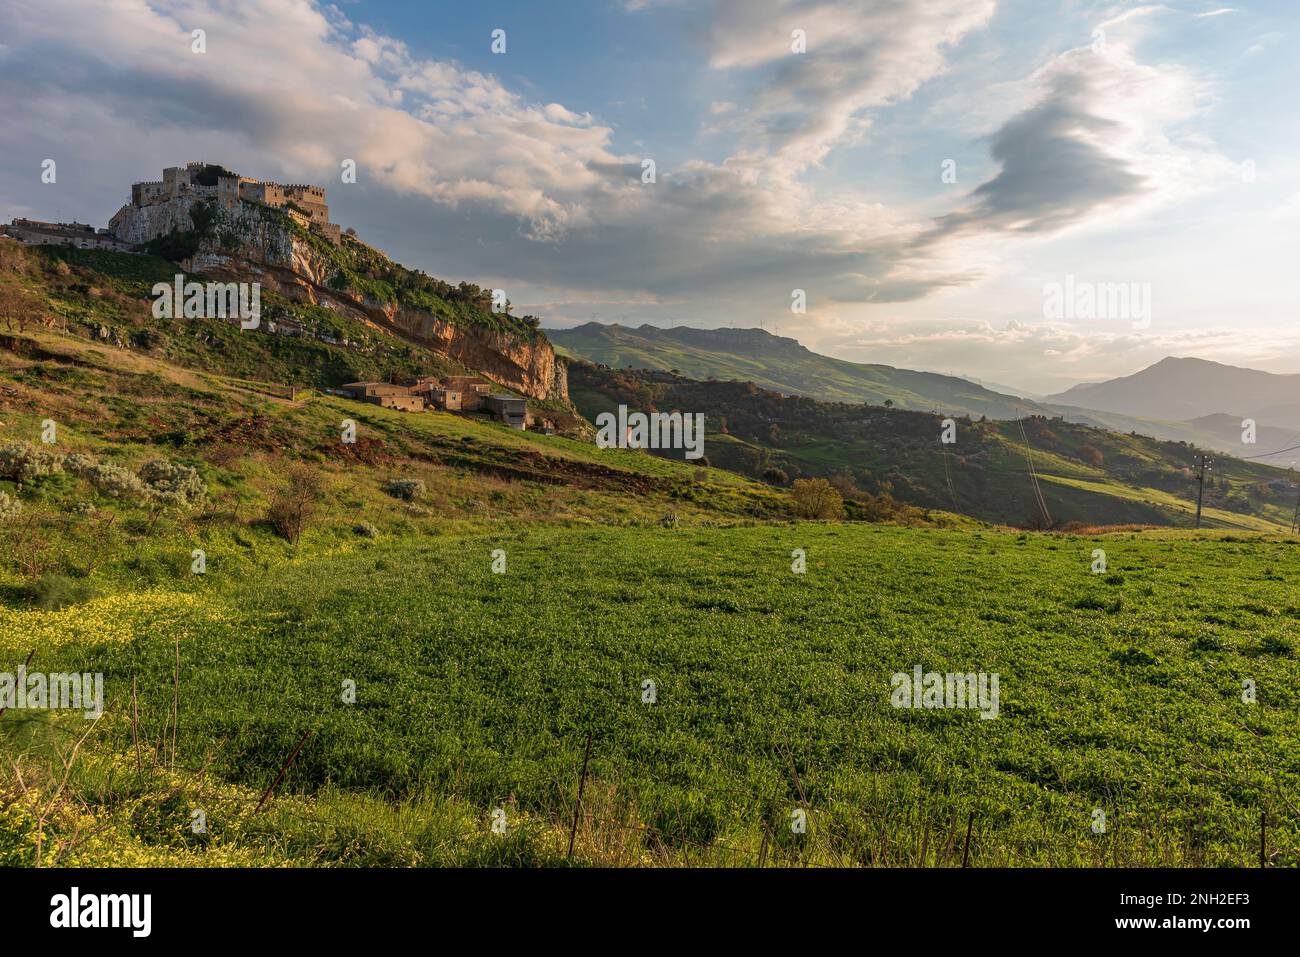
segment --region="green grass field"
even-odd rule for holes
[[[107,596],[64,611],[0,610],[0,654],[12,670],[34,649],[33,670],[104,671],[111,705],[70,791],[105,828],[64,862],[375,864],[561,862],[588,732],[593,749],[575,861],[589,863],[958,865],[972,820],[971,863],[979,865],[1250,865],[1257,859],[1260,812],[1267,809],[1273,864],[1300,864],[1300,666],[1293,646],[1300,604],[1291,585],[1300,569],[1294,541],[1157,533],[1079,537],[885,527],[790,524],[704,529],[502,527],[460,535],[416,530],[360,542],[321,531],[294,554],[256,538],[198,537],[210,556],[207,576],[188,574],[188,552],[154,548],[138,558],[160,572],[148,586],[118,577]],[[889,675],[917,666],[944,672],[999,673],[1000,715],[892,708]],[[0,725],[10,755],[83,732],[87,721],[11,712]],[[288,772],[270,814],[250,809],[305,732],[313,734]],[[19,862],[31,862],[31,821],[13,812],[8,827]],[[189,834],[192,808],[205,808],[210,831],[200,839]],[[168,761],[168,712],[179,701],[174,763]],[[1093,548],[1106,550],[1108,573],[1092,574]],[[806,549],[807,573],[791,572],[792,549]],[[807,811],[807,834],[790,832],[794,810]],[[492,573],[493,549],[505,550],[506,572]],[[508,833],[492,833],[492,811],[501,808]],[[51,847],[74,826],[64,821],[45,838]],[[1092,833],[1094,808],[1106,813],[1106,833]],[[1242,702],[1244,680],[1255,682],[1257,702]],[[343,703],[344,681],[355,681],[356,703]],[[130,722],[134,678],[141,731]],[[655,682],[656,703],[642,702],[645,680]]]

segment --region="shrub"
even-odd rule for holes
[[[1104,462],[1104,455],[1097,447],[1090,443],[1084,443],[1079,450],[1079,457],[1086,463],[1095,467],[1100,467]]]
[[[146,463],[140,470],[139,478],[145,483],[150,497],[164,504],[183,508],[194,506],[206,500],[208,492],[207,487],[194,468],[169,462],[162,459],[155,459]]]
[[[1263,653],[1268,654],[1282,656],[1290,656],[1293,650],[1291,645],[1286,639],[1271,635],[1266,637],[1261,641],[1260,649]]]
[[[425,483],[418,479],[394,479],[389,481],[384,485],[383,489],[387,494],[405,501],[412,501],[424,495],[426,491]]]
[[[64,467],[71,473],[88,481],[100,492],[110,497],[124,499],[140,499],[149,495],[149,490],[135,473],[123,467],[99,461],[90,455],[78,452],[69,454],[64,462]]]
[[[858,486],[852,474],[847,470],[841,470],[832,475],[828,480],[829,484],[839,493],[842,499],[849,501],[858,501],[864,497],[864,493]]]
[[[82,603],[98,596],[98,592],[85,581],[58,574],[45,574],[24,588],[27,599],[36,606],[45,610],[56,610],[72,605]]]
[[[15,497],[11,497],[5,491],[0,491],[0,521],[5,521],[16,517],[22,512],[22,503]]]
[[[794,511],[797,516],[805,518],[824,519],[842,519],[844,506],[841,494],[824,479],[814,478],[812,479],[799,479],[794,482],[792,494]]]
[[[1126,666],[1144,666],[1157,664],[1159,660],[1140,648],[1130,646],[1124,649],[1111,652],[1110,659]]]
[[[64,456],[58,453],[38,447],[26,442],[17,442],[0,446],[0,477],[11,479],[20,485],[42,476],[55,474],[62,471]]]
[[[665,528],[676,528],[678,524],[678,518],[675,512],[669,511],[671,512],[666,513],[660,521],[660,525]]]
[[[781,469],[777,468],[767,468],[762,474],[762,479],[770,484],[783,486],[788,484],[789,480],[787,473]]]
[[[368,538],[377,538],[380,534],[378,529],[373,524],[363,521],[354,524],[352,529],[355,534]]]
[[[324,497],[324,484],[321,475],[306,464],[299,463],[290,467],[283,483],[273,496],[266,518],[274,529],[288,541],[295,546],[314,518]]]
[[[66,456],[63,463],[63,468],[72,474],[83,477],[97,464],[97,460],[92,456],[81,452],[73,452]]]
[[[148,490],[136,474],[128,469],[108,463],[95,463],[86,476],[97,489],[109,497],[128,499],[139,499],[147,496]]]

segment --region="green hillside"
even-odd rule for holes
[[[351,381],[464,372],[460,366],[376,327],[326,308],[288,299],[268,290],[262,290],[262,328],[245,332],[229,321],[203,318],[155,319],[152,313],[154,283],[172,283],[179,269],[173,262],[156,256],[54,247],[28,247],[0,243],[0,282],[18,290],[31,325],[49,326],[101,345],[164,361],[250,379],[287,385],[330,387]],[[271,327],[296,326],[295,334],[273,334]]]
[[[634,368],[676,372],[687,378],[750,381],[767,390],[831,401],[880,405],[888,402],[899,408],[1005,418],[1045,411],[1032,401],[998,393],[961,378],[899,369],[884,365],[854,363],[813,353],[791,338],[775,336],[758,329],[724,329],[662,328],[645,325],[635,329],[593,322],[568,330],[546,330],[551,341],[570,355],[619,369]]]
[[[917,506],[960,512],[993,522],[1036,526],[1043,523],[1040,494],[1052,523],[1189,525],[1194,521],[1196,448],[1189,445],[1115,433],[1036,415],[1019,422],[956,418],[955,444],[940,443],[943,417],[929,413],[788,397],[741,382],[696,382],[670,373],[611,369],[576,362],[570,369],[570,391],[576,406],[589,419],[625,403],[630,409],[705,412],[707,421],[705,453],[710,463],[782,485],[802,476],[831,477],[849,499],[886,495]],[[1291,473],[1257,462],[1219,456],[1206,487],[1203,520],[1208,527],[1269,529],[1290,528],[1297,492]],[[1025,449],[1041,479],[1036,493]]]

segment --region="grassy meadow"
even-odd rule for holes
[[[67,840],[61,863],[240,863],[376,865],[563,863],[588,733],[593,743],[573,861],[584,864],[861,865],[1033,865],[1255,865],[1261,812],[1267,810],[1270,864],[1300,864],[1300,666],[1294,648],[1297,560],[1294,541],[1167,532],[1078,537],[1007,532],[788,523],[710,528],[584,528],[504,523],[474,530],[411,529],[360,541],[322,530],[292,553],[267,539],[198,535],[210,558],[206,576],[188,574],[189,553],[152,545],[136,558],[147,567],[175,569],[63,610],[0,610],[0,656],[15,667],[34,649],[33,670],[104,671],[110,706],[45,825],[44,854]],[[999,673],[1000,715],[892,708],[889,675],[922,664],[926,670]],[[8,755],[24,754],[32,781],[43,755],[68,749],[89,721],[13,711],[0,724]],[[0,832],[9,863],[34,863],[33,820],[16,799]],[[267,808],[252,808],[306,733],[311,733]],[[1106,550],[1108,572],[1092,574],[1093,548]],[[192,810],[204,810],[208,832],[191,833]],[[807,572],[791,572],[794,548],[806,550]],[[795,809],[806,811],[807,833],[790,832]],[[1255,682],[1257,702],[1242,702],[1243,680]],[[1106,813],[1106,832],[1092,832],[1095,808]],[[505,572],[492,572],[495,549],[505,551]],[[491,831],[498,808],[507,832]]]

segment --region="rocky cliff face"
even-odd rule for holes
[[[532,398],[568,401],[566,369],[543,334],[530,339],[485,327],[454,324],[425,311],[368,298],[352,291],[334,289],[328,284],[338,268],[325,254],[286,225],[282,217],[265,215],[261,207],[243,203],[233,211],[219,210],[197,252],[181,265],[188,271],[262,283],[263,287],[298,300],[333,308],[451,359],[506,388]],[[172,233],[196,228],[189,211],[194,201],[180,199],[141,208],[126,206],[110,222],[116,234],[127,241],[139,244]]]
[[[567,377],[549,342],[540,336],[535,341],[526,341],[495,330],[460,327],[423,311],[387,304],[366,304],[368,309],[378,308],[392,327],[401,330],[408,337],[513,390],[538,399],[554,398],[568,400]]]
[[[181,231],[189,231],[195,228],[190,212],[194,204],[190,199],[173,199],[145,207],[123,206],[109,221],[108,227],[119,240],[134,244],[142,244],[171,233]]]

